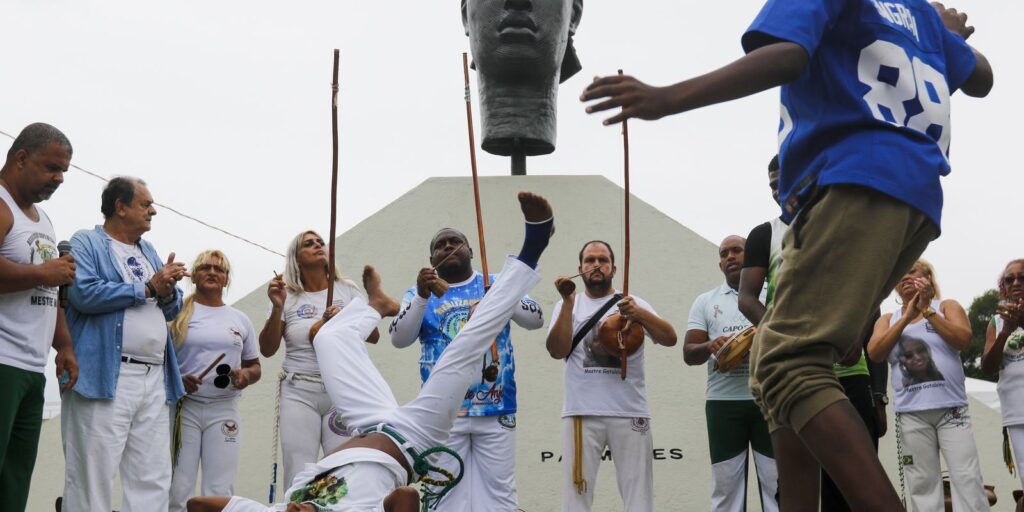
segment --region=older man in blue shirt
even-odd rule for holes
[[[63,395],[62,428],[66,465],[63,511],[110,511],[112,484],[119,467],[123,489],[122,512],[167,510],[171,475],[168,406],[185,394],[166,323],[175,318],[182,305],[182,294],[175,284],[188,273],[182,263],[175,262],[172,252],[164,265],[152,246],[140,237],[151,228],[151,217],[156,214],[152,197],[143,181],[133,178],[118,177],[110,181],[102,194],[103,226],[78,231],[72,238],[72,252],[78,265],[75,283],[69,293],[69,306],[66,315],[80,369],[79,379],[72,392]]]

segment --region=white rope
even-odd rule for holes
[[[279,444],[281,389],[283,382],[287,379],[297,380],[322,384],[322,379],[318,376],[306,374],[295,373],[291,373],[281,370],[278,376],[278,383],[275,402],[275,409],[272,442],[272,466],[271,481],[269,486],[268,503],[273,505],[275,498],[277,485]]]
[[[895,411],[895,420],[894,424],[895,428],[896,444],[898,459],[898,472],[900,480],[901,489],[900,492],[901,498],[904,508],[906,508],[905,486],[904,463],[903,445],[902,424],[902,415]]]

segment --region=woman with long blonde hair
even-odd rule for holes
[[[220,250],[207,250],[198,255],[192,265],[193,293],[185,298],[179,315],[169,324],[186,395],[179,403],[173,424],[175,459],[170,495],[170,512],[184,511],[188,499],[194,492],[200,462],[202,467],[201,494],[231,493],[239,461],[241,424],[237,403],[242,390],[260,379],[261,370],[252,323],[244,313],[224,303],[223,293],[230,281],[230,262]]]
[[[932,264],[919,259],[897,284],[895,291],[901,300],[901,309],[881,316],[877,322],[867,348],[869,358],[874,362],[890,362],[897,439],[903,440],[899,460],[909,488],[907,503],[910,511],[943,510],[944,496],[939,457],[941,453],[949,470],[954,510],[975,512],[989,509],[970,420],[964,374],[960,353],[970,345],[971,329],[966,313],[960,304],[950,299],[942,300]]]
[[[327,247],[322,237],[314,231],[308,230],[297,235],[288,246],[284,273],[271,280],[267,292],[271,305],[269,316],[259,336],[260,351],[265,358],[277,354],[283,337],[285,348],[285,356],[279,376],[278,404],[274,440],[274,469],[276,478],[277,443],[279,437],[283,466],[283,480],[285,489],[304,465],[319,460],[321,453],[328,454],[347,440],[348,428],[342,422],[325,390],[310,336],[311,328],[318,328],[330,315],[363,295],[355,283],[342,277],[337,270],[329,276]],[[334,289],[332,308],[325,308],[328,286]],[[368,341],[376,343],[379,334],[375,330]]]

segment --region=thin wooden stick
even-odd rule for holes
[[[487,263],[487,257],[483,223],[482,217],[475,151],[475,142],[470,91],[468,56],[464,51],[462,55],[463,58],[466,112],[467,120],[472,177],[475,203],[475,210],[477,222],[484,283],[485,290],[490,287],[490,281]]]
[[[460,250],[465,246],[465,242],[463,242],[455,249],[443,258],[442,260],[432,267],[432,270],[436,270],[438,268],[444,263],[453,255]]]
[[[226,353],[222,353],[197,377],[201,380],[223,359],[226,357]]]
[[[585,275],[587,275],[596,271],[600,269],[602,267],[598,266],[591,269],[577,274],[569,277],[566,279],[573,279],[577,277],[581,277]]]
[[[333,78],[331,87],[332,99],[332,171],[329,251],[328,281],[327,296],[325,310],[333,304],[334,278],[335,273],[336,233],[337,189],[338,179],[338,164],[339,160],[338,153],[339,144],[338,129],[338,95],[339,85],[338,78],[340,53],[338,49],[334,49],[333,72]]]
[[[624,215],[625,219],[624,224],[625,230],[624,249],[623,296],[629,296],[629,290],[630,248],[630,215],[629,211],[630,199],[629,162],[629,149],[628,122],[623,120],[622,127],[624,159],[624,186],[625,190],[624,211]],[[619,69],[617,74],[622,75],[623,71]]]
[[[628,123],[626,119],[622,121],[624,169],[624,187],[625,191],[624,208],[624,254],[623,297],[629,297],[630,243],[630,220],[629,207],[630,201]],[[627,360],[628,356],[622,339],[630,330],[632,326],[632,319],[627,319],[618,335],[621,352],[620,377],[625,380],[627,372]],[[619,69],[617,74],[622,75],[623,71]]]

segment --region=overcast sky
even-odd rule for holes
[[[341,157],[339,232],[359,222],[430,176],[469,175],[460,54],[468,48],[456,1],[178,1],[172,2],[3,0],[0,11],[4,75],[0,85],[0,130],[15,134],[28,122],[47,121],[64,130],[75,145],[73,163],[106,176],[128,174],[145,178],[156,200],[282,252],[293,235],[309,226],[326,234],[329,225],[331,51],[341,48]],[[991,58],[997,82],[990,97],[978,101],[957,93],[953,101],[952,175],[943,180],[946,193],[943,234],[925,253],[936,266],[945,295],[968,305],[973,297],[993,285],[1006,260],[1024,256],[1024,243],[1019,233],[1022,181],[1019,155],[1024,84],[1017,34],[1024,9],[1021,3],[966,0],[956,5],[967,11],[978,32],[969,41]],[[587,0],[576,41],[584,70],[562,85],[559,101],[559,136],[555,154],[528,159],[529,174],[600,174],[622,184],[619,129],[602,127],[597,117],[588,117],[576,97],[591,76],[625,71],[660,86],[716,68],[742,55],[738,39],[761,5],[758,1]],[[636,195],[716,244],[728,234],[744,234],[777,212],[767,190],[764,167],[775,150],[779,92],[773,91],[653,123],[631,124],[632,186]],[[222,247],[234,262],[231,301],[261,284],[282,266],[282,259],[162,210],[147,237],[163,255],[173,251],[189,262],[199,250]],[[99,180],[73,170],[53,199],[43,204],[62,239],[100,222]],[[508,160],[478,152],[481,175],[508,175]],[[0,150],[5,152],[11,141],[0,136]],[[835,276],[838,294],[844,279],[857,276]],[[355,275],[358,262],[341,270]]]

